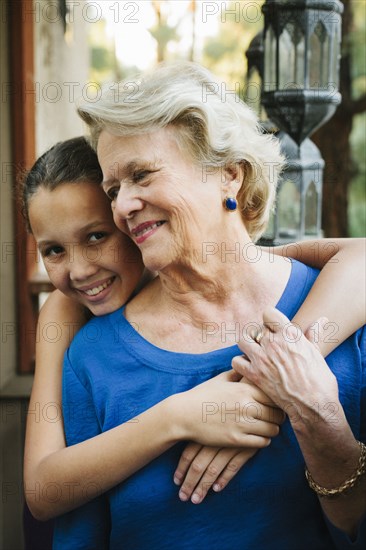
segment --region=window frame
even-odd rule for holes
[[[32,0],[19,0],[15,2],[7,2],[9,22],[9,39],[10,43],[9,54],[10,82],[11,97],[10,102],[10,114],[12,134],[11,143],[13,170],[13,188],[17,189],[17,185],[25,170],[30,168],[35,158],[35,126],[34,39],[34,8]],[[28,374],[33,372],[34,366],[37,314],[34,307],[35,301],[31,293],[29,282],[36,266],[37,259],[35,253],[36,247],[33,237],[27,233],[23,216],[18,201],[14,199],[14,235],[16,255],[15,274],[17,325],[17,365],[19,374]]]

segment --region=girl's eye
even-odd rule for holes
[[[107,235],[103,232],[95,232],[91,234],[90,234],[89,238],[89,242],[97,242],[104,238]]]
[[[55,245],[47,248],[43,251],[42,252],[42,256],[45,257],[55,257],[60,255],[64,252],[64,248],[60,246]]]

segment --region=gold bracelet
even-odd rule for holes
[[[360,455],[357,469],[351,477],[338,487],[330,489],[321,486],[316,483],[307,468],[305,470],[305,475],[309,485],[311,489],[317,493],[321,497],[329,498],[341,495],[346,491],[354,486],[360,477],[366,473],[366,446],[363,442],[358,441],[361,451]]]

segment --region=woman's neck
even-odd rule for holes
[[[171,265],[160,272],[159,277],[132,301],[127,311],[128,319],[135,312],[147,314],[147,310],[161,313],[163,317],[175,318],[178,324],[180,319],[182,323],[188,322],[193,326],[200,327],[211,320],[226,322],[236,319],[250,319],[254,321],[260,319],[262,311],[269,305],[276,305],[283,292],[290,273],[290,262],[260,249],[248,237],[243,240],[243,231],[240,239],[219,240],[208,242],[203,251],[201,261],[182,261],[176,265]]]
[[[127,305],[125,314],[127,319],[138,327],[138,331],[146,340],[160,348],[176,352],[203,353],[227,347],[236,344],[261,325],[263,311],[269,306],[275,306],[282,295],[290,274],[291,264],[282,258],[271,259],[267,253],[263,252],[258,262],[239,262],[238,266],[226,265],[225,273],[218,282],[209,280],[209,269],[205,270],[205,277],[191,278],[168,273],[158,277]]]
[[[240,223],[230,217],[230,224],[205,240],[200,253],[181,254],[179,262],[172,262],[160,271],[158,277],[144,289],[128,304],[125,314],[128,320],[135,323],[141,335],[146,339],[159,347],[173,351],[187,351],[187,345],[194,354],[234,345],[250,323],[262,323],[262,312],[269,306],[275,306],[282,294],[290,274],[290,263],[284,259],[270,254],[255,246]]]
[[[223,315],[225,311],[229,313],[242,308],[240,304],[257,305],[271,301],[277,302],[282,293],[290,272],[290,264],[282,258],[272,256],[250,243],[250,247],[240,247],[240,253],[222,255],[218,252],[218,258],[207,258],[207,261],[197,266],[180,266],[176,269],[171,267],[158,274],[161,287],[160,298],[175,309],[181,309],[191,312],[194,317],[199,319],[201,310],[206,316],[207,310],[220,311]]]

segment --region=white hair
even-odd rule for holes
[[[213,167],[227,167],[239,163],[244,169],[244,178],[237,197],[244,222],[251,238],[257,240],[266,227],[275,197],[278,175],[284,161],[277,140],[273,135],[264,134],[253,111],[238,97],[225,93],[225,83],[219,81],[207,70],[198,64],[189,62],[161,63],[152,70],[140,75],[133,81],[129,79],[117,84],[105,86],[97,101],[81,103],[77,111],[90,128],[92,146],[96,148],[99,135],[104,128],[117,136],[137,135],[170,125],[176,129],[179,144],[187,150],[194,161]]]

